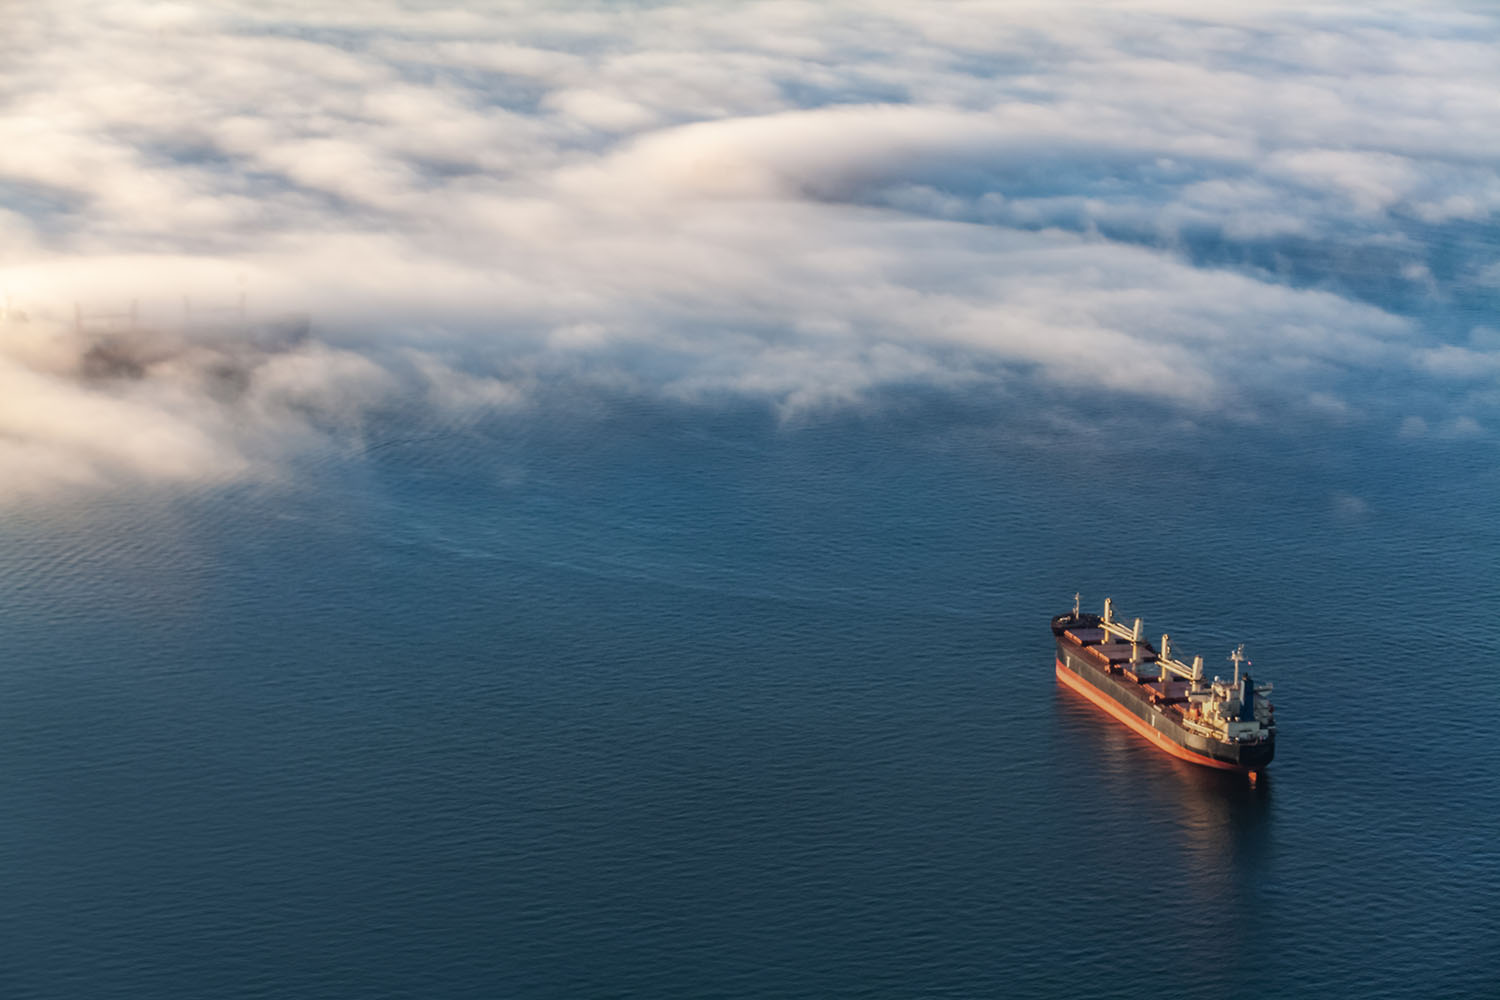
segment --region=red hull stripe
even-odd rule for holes
[[[1056,674],[1058,679],[1162,750],[1176,757],[1196,764],[1229,771],[1246,772],[1247,768],[1213,759],[1182,747],[1100,692],[1065,666],[1061,660],[1056,660]]]

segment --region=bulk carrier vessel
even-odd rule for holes
[[[1249,774],[1251,779],[1273,759],[1275,747],[1274,706],[1267,700],[1271,685],[1256,687],[1241,665],[1248,667],[1241,645],[1230,657],[1235,666],[1233,680],[1204,680],[1202,656],[1195,656],[1190,665],[1171,657],[1170,637],[1163,633],[1159,651],[1144,639],[1141,619],[1136,618],[1131,628],[1115,621],[1112,600],[1105,599],[1103,616],[1080,612],[1077,594],[1072,612],[1052,618],[1051,626],[1056,645],[1056,674],[1059,680],[1168,753],[1199,765]]]

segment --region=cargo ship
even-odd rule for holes
[[[1251,775],[1251,781],[1274,757],[1276,727],[1270,685],[1254,686],[1241,646],[1229,656],[1235,667],[1232,679],[1205,679],[1202,656],[1194,656],[1190,665],[1172,657],[1170,635],[1162,634],[1159,649],[1145,640],[1141,618],[1128,627],[1115,620],[1112,601],[1106,598],[1102,616],[1081,612],[1077,594],[1072,611],[1050,620],[1056,646],[1056,678],[1165,752],[1194,764]]]

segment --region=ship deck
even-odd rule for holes
[[[1057,630],[1063,639],[1082,652],[1091,664],[1119,680],[1128,682],[1125,692],[1143,704],[1170,717],[1180,725],[1189,720],[1182,709],[1190,686],[1187,681],[1169,679],[1163,680],[1161,667],[1155,666],[1160,654],[1149,641],[1136,644],[1138,662],[1132,663],[1132,643],[1106,640],[1106,633],[1100,627],[1084,626]]]

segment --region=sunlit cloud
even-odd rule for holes
[[[1497,355],[1470,317],[1497,303],[1492,225],[1500,208],[1500,18],[1458,6],[1369,8],[1161,2],[890,4],[799,3],[608,5],[225,2],[205,4],[61,1],[7,6],[0,91],[0,293],[12,303],[0,329],[0,498],[89,482],[212,482],[275,474],[298,449],[338,446],[392,407],[446,413],[524,408],[561,379],[592,379],[707,407],[727,398],[759,400],[786,416],[863,403],[891,385],[998,393],[1017,379],[1151,400],[1186,412],[1254,418],[1296,407],[1313,419],[1351,421],[1377,402],[1362,387],[1369,373],[1403,373],[1447,386],[1445,409],[1391,416],[1406,435],[1484,436]]]

